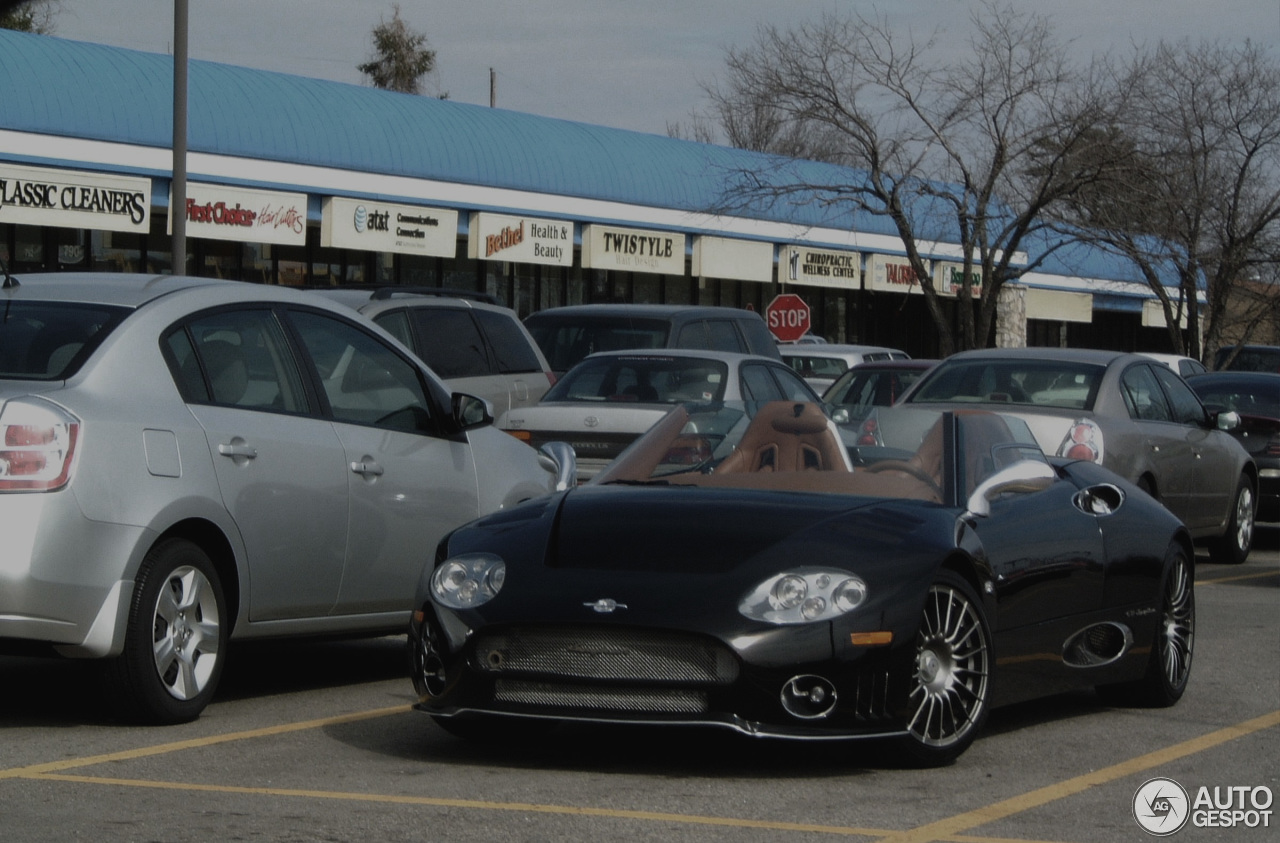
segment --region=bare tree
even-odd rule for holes
[[[818,180],[806,176],[806,168],[780,162],[774,169],[737,172],[724,199],[726,209],[761,201],[819,201],[886,216],[892,221],[923,288],[929,312],[940,335],[940,353],[989,344],[1001,288],[1036,267],[1056,246],[1041,246],[1038,237],[1049,232],[1044,210],[1104,179],[1113,162],[1106,148],[1095,149],[1092,142],[1111,125],[1118,104],[1113,90],[1103,91],[1091,71],[1070,66],[1066,45],[1055,41],[1045,18],[991,3],[972,18],[974,33],[966,59],[954,64],[932,59],[936,42],[895,34],[884,19],[830,16],[788,32],[764,27],[750,48],[729,50],[726,62],[731,81],[712,96],[722,124],[732,137],[737,126],[760,127],[771,140],[757,148],[789,155],[806,143],[809,158],[853,167],[841,178],[833,169]],[[932,241],[959,243],[963,268],[954,328],[926,271],[920,244]],[[1037,240],[1036,261],[1024,264],[1025,248]],[[789,141],[802,128],[803,145]]]
[[[422,78],[436,69],[436,52],[428,48],[426,35],[411,30],[400,17],[400,6],[395,4],[391,21],[382,20],[372,31],[375,57],[368,62],[358,65],[358,70],[369,78],[373,86],[382,89],[420,95]],[[438,95],[443,99],[447,97],[447,93]]]
[[[1138,51],[1124,68],[1120,84],[1133,92],[1122,129],[1133,146],[1133,166],[1098,195],[1087,197],[1083,208],[1075,208],[1085,236],[1130,258],[1146,277],[1162,303],[1175,350],[1206,359],[1224,342],[1245,341],[1254,329],[1276,319],[1280,290],[1275,284],[1280,253],[1280,66],[1268,52],[1252,42],[1237,46],[1184,42]],[[1156,279],[1173,271],[1179,282],[1173,293]],[[1203,291],[1203,310],[1195,304]]]
[[[60,9],[59,0],[0,0],[0,28],[42,34],[52,34],[55,29],[55,18]]]

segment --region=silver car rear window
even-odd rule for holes
[[[131,311],[127,308],[66,302],[7,301],[0,305],[0,378],[43,381],[62,380],[72,375],[117,324]]]

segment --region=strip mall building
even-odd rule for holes
[[[779,292],[797,293],[812,307],[813,331],[835,341],[893,345],[921,357],[937,355],[937,339],[898,235],[880,217],[833,213],[816,202],[718,214],[728,176],[766,161],[755,153],[501,110],[194,60],[189,66],[187,273],[274,284],[397,284],[471,289],[495,294],[523,315],[551,306],[603,301],[719,304],[762,310]],[[74,270],[170,272],[172,57],[0,30],[0,255],[14,272]],[[1161,308],[1135,268],[1120,259],[1076,249],[1070,260],[1056,256],[1022,279],[1002,302],[1002,343],[1166,350]],[[941,233],[928,255],[936,289],[948,290],[960,256]]]

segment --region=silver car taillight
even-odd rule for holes
[[[1075,420],[1057,451],[1057,456],[1089,461],[1099,464],[1103,463],[1104,450],[1102,430],[1096,422],[1087,418]]]
[[[25,491],[51,491],[64,487],[69,480],[80,424],[79,420],[55,405],[34,396],[17,400],[9,400],[0,411],[0,492]]]

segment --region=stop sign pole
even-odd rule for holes
[[[768,328],[779,341],[789,342],[797,340],[809,331],[811,326],[811,315],[809,306],[799,295],[788,293],[777,295],[765,308],[765,318]]]

